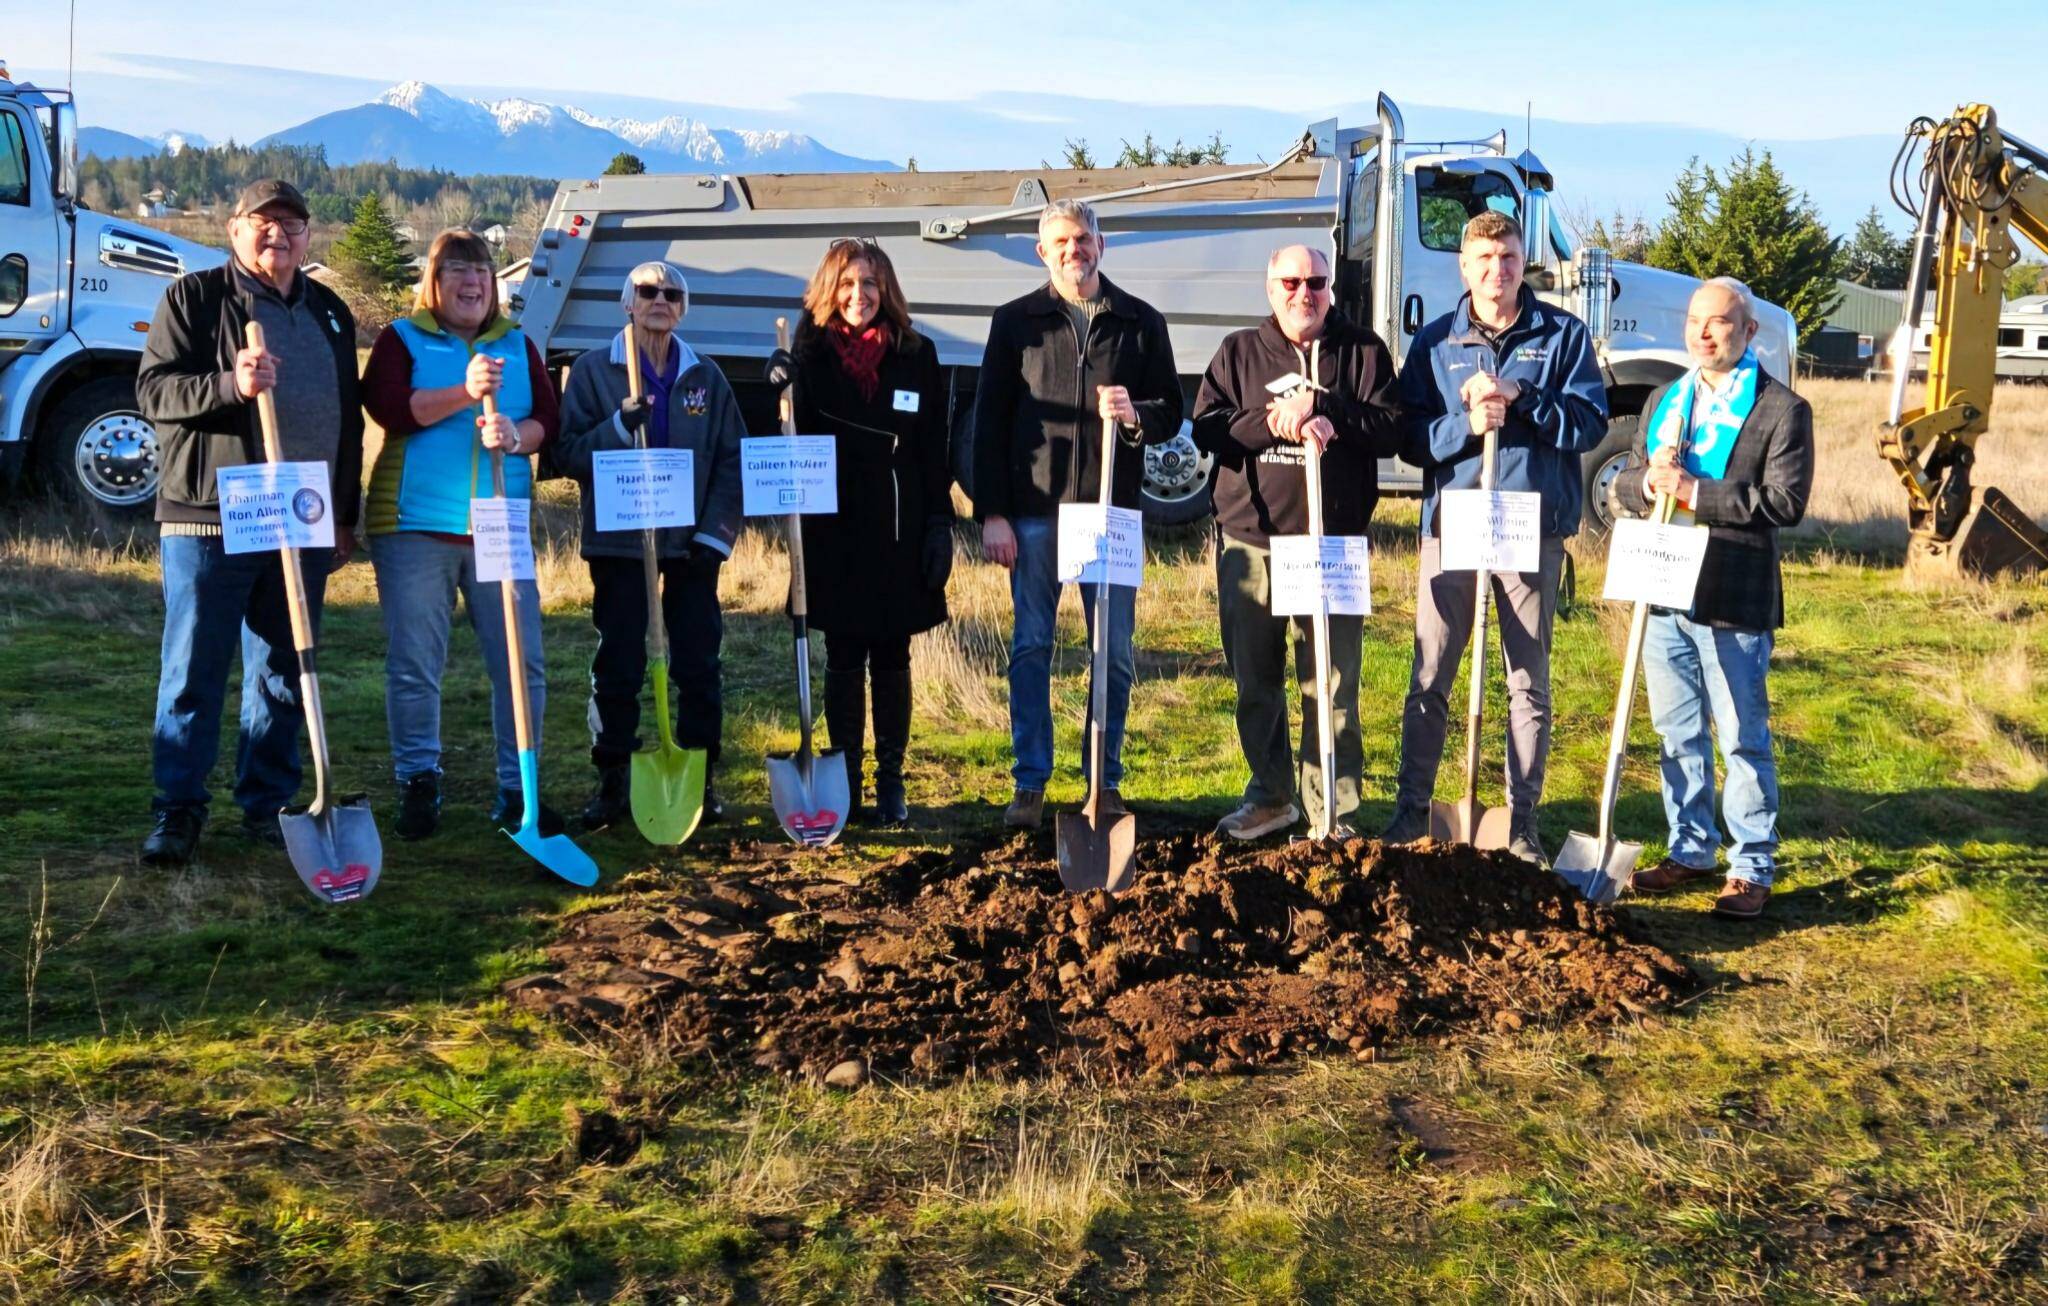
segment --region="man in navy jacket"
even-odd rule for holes
[[[1512,818],[1511,850],[1526,860],[1547,866],[1533,813],[1541,795],[1550,734],[1549,651],[1564,541],[1579,530],[1582,505],[1580,454],[1597,446],[1607,431],[1608,407],[1590,334],[1581,320],[1541,301],[1523,285],[1524,254],[1521,229],[1511,216],[1487,210],[1464,227],[1459,263],[1467,293],[1452,312],[1427,325],[1414,339],[1400,377],[1402,406],[1409,415],[1409,458],[1424,471],[1414,659],[1403,721],[1402,758],[1395,817],[1383,836],[1389,842],[1411,841],[1426,835],[1431,798],[1445,740],[1449,692],[1473,625],[1476,572],[1441,570],[1439,500],[1443,490],[1478,488],[1484,433],[1498,431],[1494,489],[1535,492],[1542,497],[1540,570],[1491,575],[1510,704],[1506,780]]]

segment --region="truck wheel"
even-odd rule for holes
[[[1596,449],[1581,461],[1585,480],[1583,528],[1585,539],[1604,540],[1621,510],[1618,502],[1613,496],[1614,482],[1626,464],[1641,418],[1639,413],[1611,417],[1607,435]]]
[[[41,422],[36,444],[41,480],[59,499],[82,506],[110,526],[144,520],[153,506],[159,479],[156,433],[138,410],[132,378],[109,376],[90,381],[69,393]]]
[[[1145,479],[1141,491],[1141,505],[1147,525],[1178,525],[1197,521],[1210,514],[1215,456],[1197,448],[1192,438],[1192,424],[1184,420],[1180,433],[1170,442],[1145,448]]]

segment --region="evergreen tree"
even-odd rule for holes
[[[1710,261],[1711,227],[1710,196],[1719,184],[1710,165],[1702,168],[1696,155],[1677,178],[1666,198],[1670,213],[1661,223],[1643,255],[1649,265],[1703,277],[1717,274],[1699,270]]]
[[[414,279],[409,250],[397,232],[380,198],[373,193],[363,197],[347,230],[334,244],[331,255],[335,265],[367,287],[399,287]]]
[[[1694,161],[1682,172],[1668,198],[1672,212],[1661,225],[1646,254],[1650,264],[1702,278],[1726,275],[1743,280],[1759,298],[1780,305],[1792,314],[1802,337],[1817,331],[1840,298],[1834,284],[1841,266],[1840,240],[1830,236],[1807,198],[1793,189],[1768,152],[1747,151],[1731,161],[1724,177]]]
[[[1904,289],[1908,277],[1911,248],[1910,237],[1894,236],[1884,224],[1877,208],[1874,204],[1855,228],[1844,254],[1844,277],[1859,284],[1879,289]]]
[[[642,175],[646,171],[644,163],[637,155],[627,152],[620,152],[615,155],[606,168],[603,175]]]

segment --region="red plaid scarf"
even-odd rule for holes
[[[827,337],[841,366],[855,385],[863,401],[871,401],[877,392],[879,381],[879,367],[892,340],[886,324],[878,321],[857,332],[842,320],[835,318],[827,331]]]

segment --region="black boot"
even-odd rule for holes
[[[622,821],[630,810],[630,768],[623,764],[599,765],[597,787],[581,814],[581,823],[587,832],[598,832]]]
[[[850,799],[847,820],[865,822],[862,799],[865,756],[866,678],[865,668],[835,669],[827,668],[824,708],[830,745],[844,753]]]
[[[873,680],[876,773],[875,788],[876,823],[891,826],[906,824],[909,818],[903,778],[903,766],[910,733],[912,713],[912,678],[910,670],[874,672]]]

